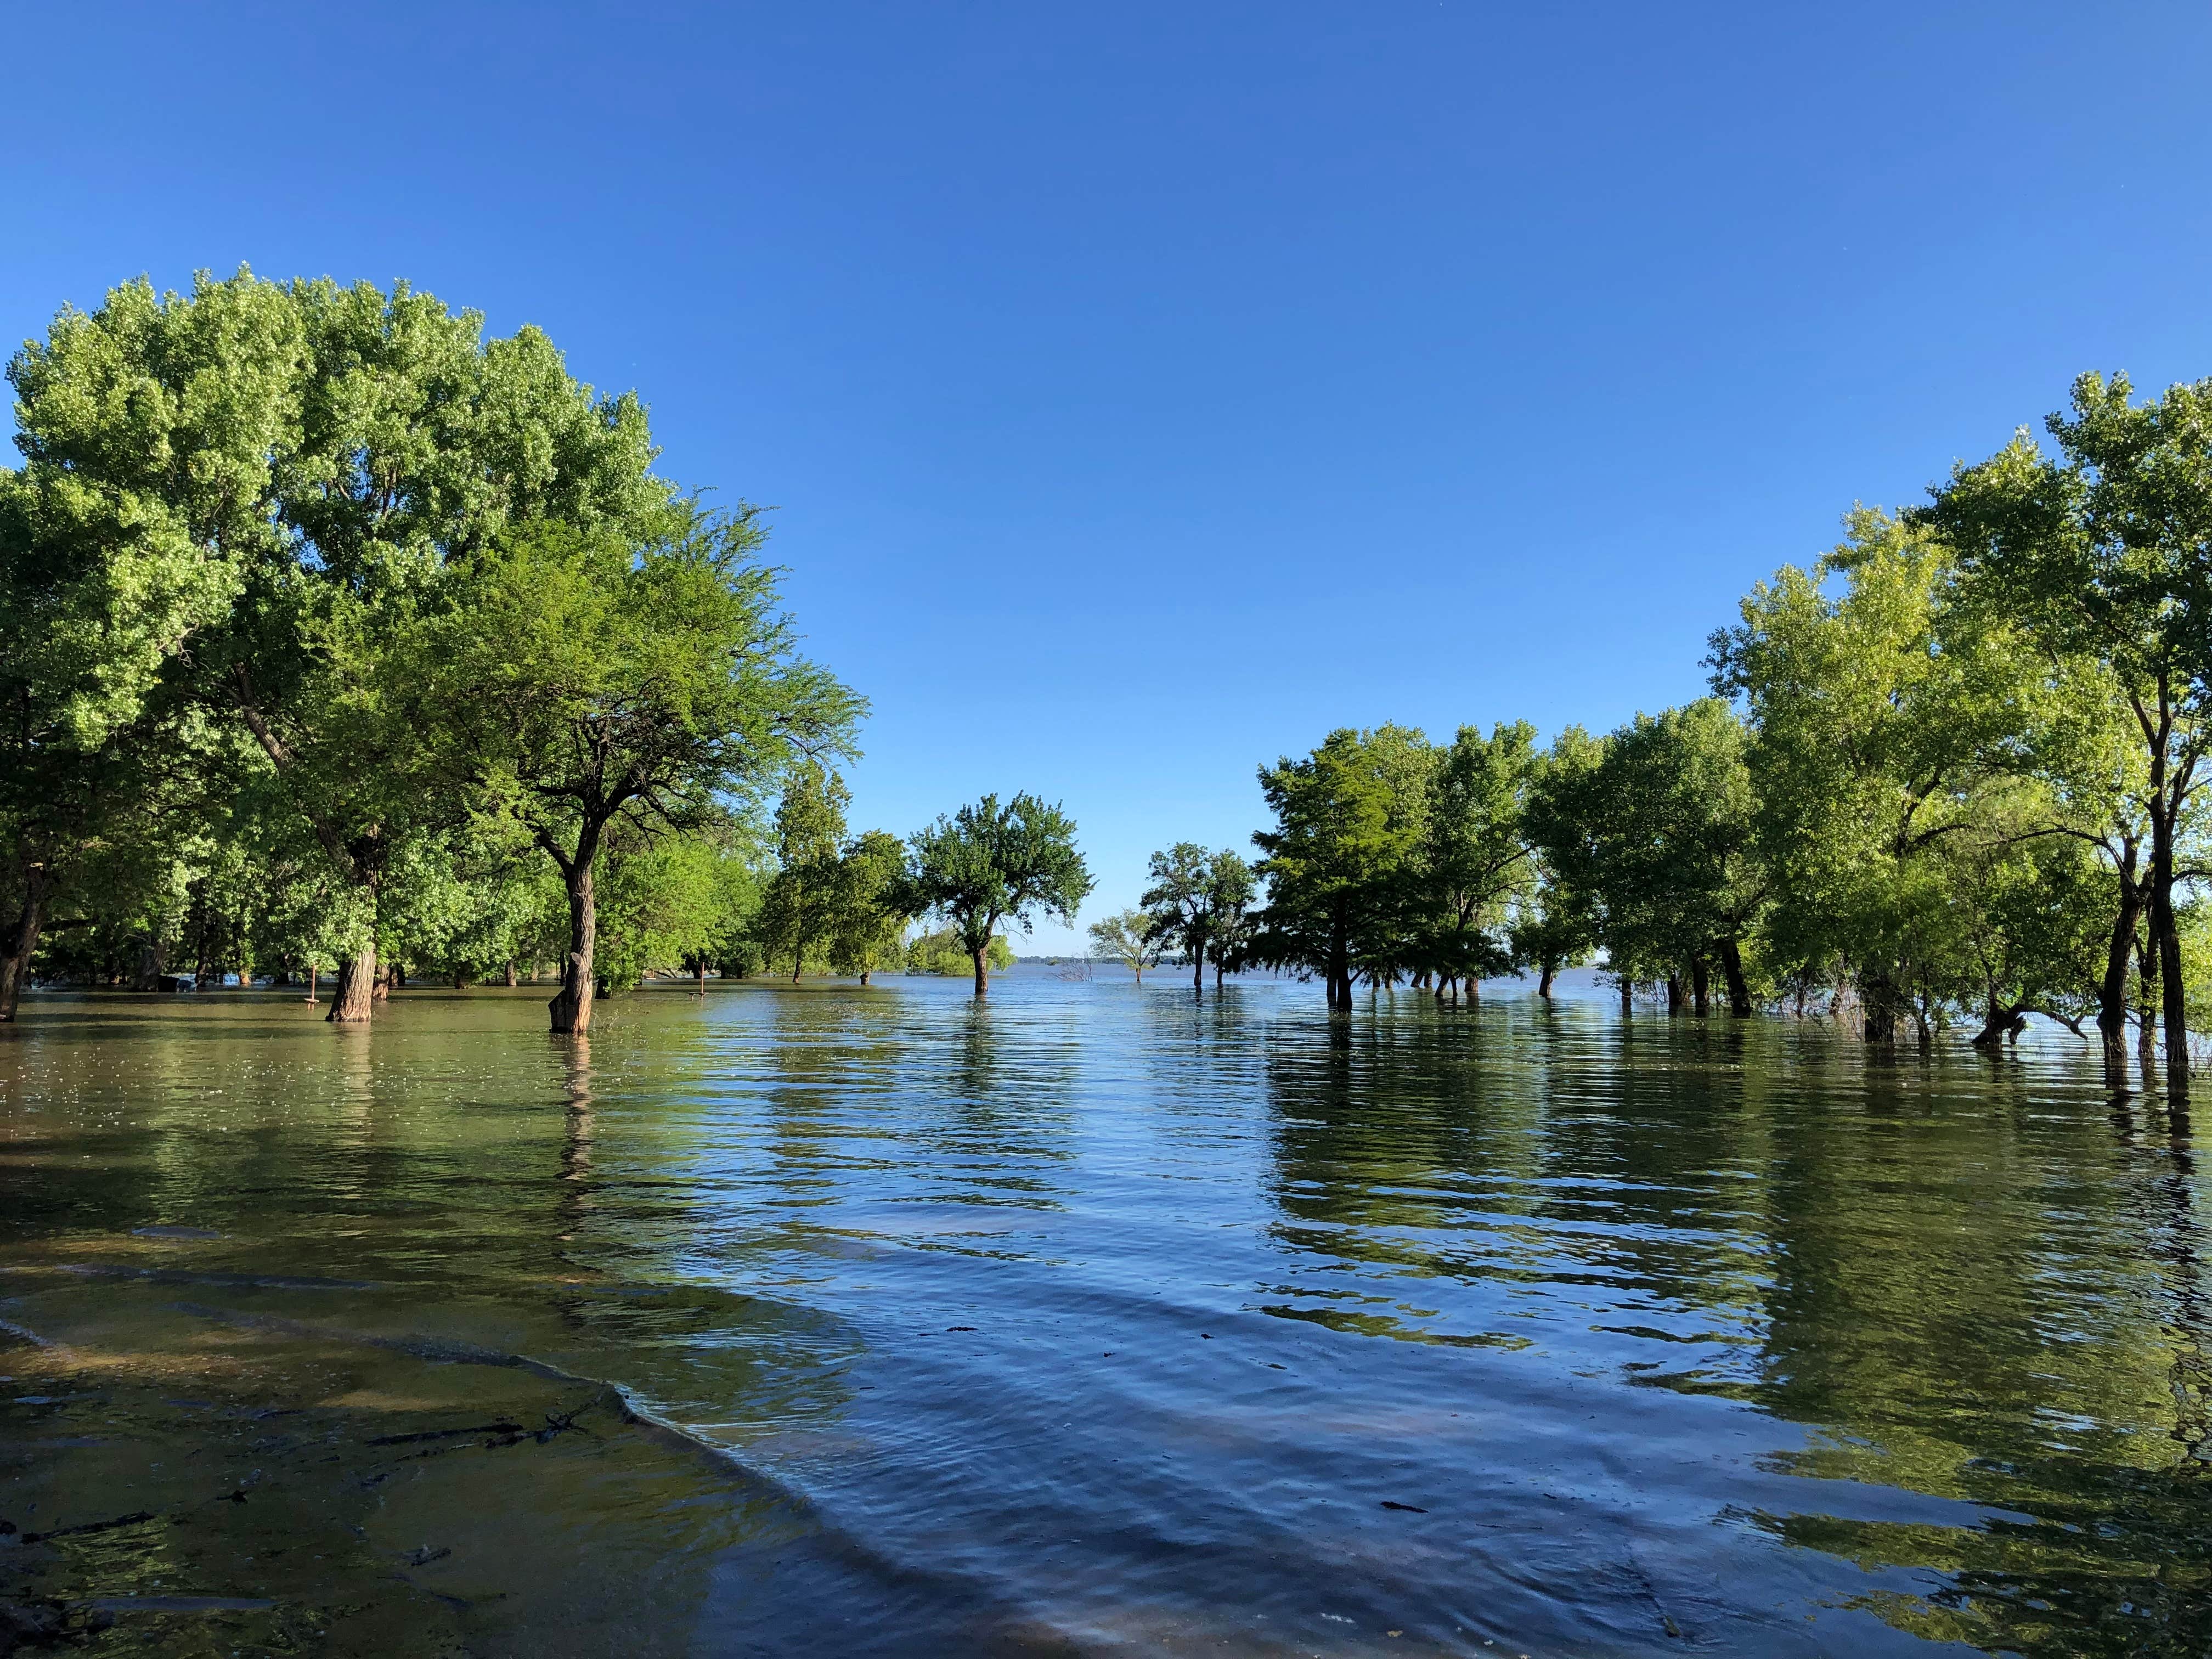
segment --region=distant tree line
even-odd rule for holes
[[[243,271],[177,295],[126,283],[90,313],[68,309],[9,362],[22,465],[0,471],[0,1021],[33,975],[151,988],[174,973],[334,976],[330,1018],[358,1024],[407,970],[465,981],[553,966],[555,1030],[586,1030],[595,996],[656,972],[939,970],[956,947],[982,994],[1008,929],[1079,905],[1091,884],[1066,816],[1025,794],[967,807],[906,842],[878,830],[848,838],[836,763],[852,756],[863,699],[798,652],[755,507],[709,508],[657,477],[643,405],[580,385],[540,331],[486,340],[480,319],[407,288],[262,280]],[[908,925],[926,915],[941,925],[909,947]]]
[[[1524,968],[1547,994],[1557,970],[1601,954],[1625,1000],[1638,984],[1663,985],[1670,1008],[1703,1016],[1722,1000],[1734,1016],[1817,998],[1882,1043],[1964,1024],[1985,1048],[2014,1036],[2031,1012],[2097,1035],[2117,1076],[2131,1025],[2146,1069],[2161,1045],[2169,1094],[2186,1097],[2189,1029],[2208,1027],[2203,760],[2212,726],[2212,380],[2136,404],[2126,380],[2084,376],[2045,449],[2024,430],[1995,458],[1957,469],[1923,504],[1897,514],[1856,509],[1832,553],[1758,586],[1709,644],[1711,696],[1595,736],[1573,726],[1544,746],[1527,723],[1463,728],[1445,744],[1401,726],[1334,732],[1309,754],[1260,769],[1271,826],[1255,836],[1266,903],[1251,910],[1207,896],[1208,856],[1193,846],[1156,855],[1141,909],[1112,921],[1099,949],[1127,958],[1170,944],[1188,960],[1269,966],[1323,980],[1331,1006],[1348,1006],[1357,985],[1416,984],[1455,999],[1486,976]]]

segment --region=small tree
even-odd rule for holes
[[[846,830],[845,811],[850,792],[842,781],[811,757],[799,764],[787,780],[775,818],[779,869],[763,896],[758,927],[763,948],[773,959],[790,963],[792,981],[799,982],[810,954],[817,957],[839,924],[843,881],[840,847]]]
[[[1143,970],[1162,961],[1166,935],[1158,930],[1156,918],[1144,910],[1131,908],[1091,922],[1088,929],[1094,958],[1120,962],[1130,969],[1140,986]]]
[[[871,830],[848,844],[838,863],[834,921],[830,940],[830,965],[838,972],[856,974],[865,986],[872,972],[898,963],[905,956],[904,931],[914,913],[903,845],[889,832]]]
[[[1075,912],[1093,885],[1086,864],[1074,843],[1075,825],[1059,807],[1023,793],[1002,806],[993,793],[913,836],[913,898],[918,908],[940,915],[957,937],[973,963],[975,996],[985,996],[988,988],[987,951],[1001,923],[1012,922],[1028,933],[1040,911],[1072,923]]]

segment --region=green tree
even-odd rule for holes
[[[1276,825],[1252,838],[1263,854],[1257,869],[1267,885],[1267,902],[1251,947],[1255,959],[1324,978],[1329,1007],[1349,1008],[1355,973],[1364,970],[1377,980],[1401,966],[1405,955],[1401,886],[1424,835],[1429,748],[1419,731],[1386,724],[1370,732],[1339,729],[1305,757],[1260,769],[1260,785]]]
[[[427,695],[453,712],[442,763],[485,810],[512,817],[561,872],[570,923],[561,990],[549,1006],[556,1031],[587,1030],[594,988],[594,869],[603,842],[618,818],[641,835],[700,829],[720,817],[724,796],[761,791],[803,757],[847,751],[863,703],[826,672],[797,654],[790,622],[776,607],[775,572],[754,559],[763,536],[752,509],[716,514],[684,504],[671,510],[659,534],[643,540],[549,521],[525,527],[477,552],[469,562],[463,600],[424,634],[419,673]]]
[[[903,844],[889,832],[871,830],[846,844],[838,863],[834,925],[830,942],[830,963],[835,971],[856,975],[865,986],[872,973],[900,963],[904,955],[903,934],[915,913]]]
[[[1006,922],[1028,932],[1040,912],[1069,922],[1093,885],[1086,864],[1074,843],[1075,826],[1059,806],[1019,793],[1002,806],[994,793],[961,809],[911,837],[913,897],[918,908],[942,917],[972,960],[976,997],[987,995],[989,943]]]
[[[458,805],[423,769],[425,723],[443,712],[412,698],[389,658],[394,640],[445,605],[444,578],[511,524],[536,518],[635,526],[664,509],[668,490],[648,473],[653,452],[635,398],[601,399],[568,377],[550,343],[535,329],[484,343],[481,320],[407,289],[263,281],[243,270],[224,282],[201,276],[189,295],[157,295],[143,281],[112,290],[96,313],[66,312],[14,362],[33,537],[77,572],[52,599],[54,645],[75,650],[110,593],[134,595],[122,629],[103,623],[105,659],[69,700],[80,731],[159,684],[246,738],[335,869],[364,897],[332,1008],[334,1020],[368,1018],[379,893],[409,836],[451,829]]]
[[[1741,698],[1755,736],[1745,759],[1756,782],[1758,842],[1778,889],[1768,933],[1778,959],[1795,967],[1838,957],[1855,975],[1869,1040],[1893,1039],[1899,1018],[1911,1018],[1925,1042],[1935,1011],[1959,993],[1971,926],[1962,902],[1966,860],[1993,857],[2002,837],[2037,827],[2037,816],[2024,799],[2026,761],[2051,696],[2036,659],[2004,629],[1945,629],[1951,554],[1924,526],[1863,509],[1850,515],[1847,539],[1810,570],[1787,568],[1743,601],[1741,625],[1714,637],[1715,686]]]
[[[1223,849],[1213,855],[1207,873],[1212,924],[1207,944],[1218,988],[1225,974],[1242,970],[1250,952],[1255,930],[1251,910],[1259,892],[1259,878],[1251,866],[1232,849]]]
[[[1423,832],[1405,890],[1409,908],[1405,924],[1414,939],[1413,961],[1422,971],[1436,975],[1439,998],[1449,986],[1463,981],[1471,999],[1480,978],[1508,970],[1513,957],[1504,933],[1516,903],[1532,886],[1534,866],[1523,823],[1525,798],[1540,763],[1533,726],[1497,724],[1486,738],[1474,726],[1461,727],[1452,744],[1436,751],[1427,773]]]
[[[949,927],[921,933],[906,947],[905,972],[949,977],[972,972],[972,958],[958,933]],[[987,966],[994,971],[1003,971],[1013,966],[1017,958],[1004,935],[994,934],[986,948]]]
[[[822,961],[842,918],[846,883],[840,860],[851,793],[841,778],[809,756],[787,775],[775,818],[779,868],[763,896],[758,924],[763,949],[771,959],[790,963],[792,981],[798,982],[809,959]]]
[[[2160,398],[2136,406],[2127,377],[2084,374],[2073,386],[2071,414],[2054,413],[2045,422],[2059,453],[2047,456],[2025,430],[1990,461],[1960,468],[1916,517],[1938,530],[1956,548],[1966,602],[2008,618],[2055,657],[2087,656],[2105,667],[2119,686],[2135,723],[2145,779],[2150,843],[2146,882],[2148,930],[2161,989],[2168,1097],[2185,1101],[2189,1087],[2186,973],[2175,894],[2185,867],[2182,839],[2212,731],[2212,380],[2172,386]]]
[[[1150,884],[1139,901],[1146,920],[1146,939],[1156,953],[1140,965],[1153,965],[1159,960],[1158,949],[1179,948],[1193,968],[1194,990],[1201,992],[1207,951],[1216,925],[1216,894],[1212,854],[1196,843],[1182,842],[1152,854],[1149,862]],[[1105,953],[1113,959],[1131,960],[1122,952],[1130,942],[1117,933],[1117,943]],[[1093,940],[1101,940],[1099,927],[1120,925],[1125,917],[1117,915],[1091,927]]]
[[[1754,842],[1753,796],[1745,757],[1749,735],[1724,702],[1711,697],[1654,716],[1640,715],[1597,745],[1577,732],[1556,745],[1530,811],[1529,831],[1573,905],[1592,918],[1615,972],[1631,981],[1656,968],[1672,978],[1687,969],[1696,1013],[1708,1012],[1708,973],[1716,959],[1721,966],[1732,1012],[1747,1017],[1753,1010],[1741,950],[1765,902],[1767,881]]]
[[[1140,986],[1143,970],[1161,962],[1168,938],[1159,930],[1158,915],[1147,909],[1127,908],[1092,921],[1087,928],[1095,959],[1118,962],[1129,968]]]
[[[1512,963],[1518,969],[1534,969],[1538,974],[1538,995],[1549,1000],[1559,971],[1586,962],[1595,942],[1594,923],[1576,896],[1539,864],[1534,885],[1521,896],[1507,933]]]

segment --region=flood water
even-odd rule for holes
[[[33,998],[0,1042],[0,1551],[1,1628],[101,1653],[578,1656],[820,1654],[2201,1655],[2212,1649],[2204,1180],[2154,1104],[2114,1101],[2071,1038],[1883,1065],[1820,1021],[1698,1022],[1515,994],[1455,1012],[1404,993],[1332,1024],[1315,988],[1261,980],[1215,993],[1023,968],[975,1007],[959,982],[649,991],[604,1004],[589,1042],[549,1038],[539,991],[403,992],[369,1032],[334,1030],[283,993]]]

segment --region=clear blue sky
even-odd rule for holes
[[[1261,819],[1254,766],[1346,724],[1611,723],[1698,693],[1703,641],[1753,579],[1823,549],[1853,500],[1894,503],[2057,404],[2078,370],[2124,368],[2146,387],[2212,374],[2212,13],[2200,4],[1778,7],[1226,4],[567,7],[15,6],[8,15],[0,333],[18,339],[134,273],[181,286],[197,267],[413,282],[507,330],[543,325],[583,379],[647,399],[669,477],[776,506],[775,547],[811,650],[873,699],[854,817],[902,833],[987,788],[1060,797],[1080,823],[1106,908],[1133,898],[1148,850],[1182,837],[1239,846]]]

